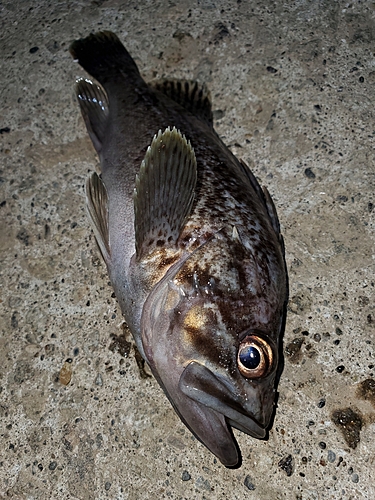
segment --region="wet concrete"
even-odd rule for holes
[[[1,25],[0,208],[1,301],[0,312],[0,498],[25,499],[193,499],[375,499],[374,470],[375,443],[374,432],[375,407],[369,391],[375,374],[374,243],[374,190],[375,14],[373,2],[286,2],[230,0],[48,2],[39,0],[35,2],[5,1],[0,6]],[[286,355],[275,419],[267,443],[235,431],[244,456],[241,469],[227,470],[183,427],[155,380],[141,375],[132,348],[128,346],[120,312],[85,215],[83,188],[86,176],[98,163],[73,96],[74,79],[85,74],[67,54],[70,41],[102,28],[115,31],[125,43],[147,80],[168,76],[205,81],[211,89],[216,130],[235,153],[246,161],[274,198],[282,225],[290,276],[290,302],[284,342],[294,355]],[[356,423],[356,440],[345,439]]]

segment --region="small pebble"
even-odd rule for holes
[[[71,380],[72,374],[72,364],[67,361],[66,361],[60,371],[59,376],[59,382],[65,386],[69,384]]]
[[[189,481],[191,479],[191,475],[185,470],[184,472],[183,470],[182,477],[182,481]]]
[[[55,470],[57,466],[57,462],[54,461],[49,464],[49,469],[51,470]]]
[[[322,398],[318,403],[318,408],[322,408],[324,407],[326,402],[324,398]]]
[[[345,369],[345,366],[343,365],[339,365],[336,369],[336,370],[338,373],[342,373]]]
[[[105,484],[105,490],[108,491],[109,491],[109,490],[111,487],[111,482],[108,482],[108,480]]]
[[[310,169],[312,168],[306,168],[304,172],[305,176],[308,178],[314,179],[316,177],[314,172]]]
[[[255,490],[255,486],[252,482],[251,477],[248,475],[247,475],[244,480],[244,485],[250,490]]]
[[[336,455],[332,450],[328,450],[328,453],[327,458],[330,463],[333,463],[336,459]]]
[[[359,478],[358,474],[354,473],[354,475],[353,473],[351,477],[352,481],[352,482],[357,483],[359,482]]]
[[[102,386],[103,385],[103,381],[102,377],[100,373],[99,372],[95,380],[95,384],[98,386]]]
[[[319,446],[321,449],[325,449],[326,447],[326,443],[324,442],[319,442]]]

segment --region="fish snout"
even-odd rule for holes
[[[266,435],[266,429],[269,423],[273,410],[274,390],[271,384],[263,384],[257,385],[253,382],[245,381],[248,389],[244,395],[243,390],[238,390],[235,386],[227,381],[224,381],[205,366],[195,361],[191,361],[186,367],[180,378],[179,385],[180,390],[187,396],[197,402],[216,411],[224,416],[228,424],[240,430],[245,433],[262,440]]]

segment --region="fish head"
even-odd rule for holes
[[[142,323],[142,340],[145,354],[153,373],[182,420],[199,440],[227,466],[235,466],[240,461],[238,447],[230,427],[236,428],[256,438],[264,439],[273,413],[275,394],[275,380],[278,364],[278,340],[281,329],[285,297],[280,296],[277,291],[277,278],[265,288],[263,280],[254,269],[254,262],[243,261],[235,263],[231,253],[224,241],[213,241],[183,263],[177,270],[171,270],[154,288],[144,305]],[[244,272],[247,276],[247,285],[243,282]]]

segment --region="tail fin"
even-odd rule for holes
[[[141,79],[141,77],[136,64],[119,39],[115,34],[109,31],[103,31],[95,34],[91,34],[85,38],[74,41],[69,48],[71,54],[85,70],[103,85],[110,79],[120,75],[124,76],[134,81]]]

